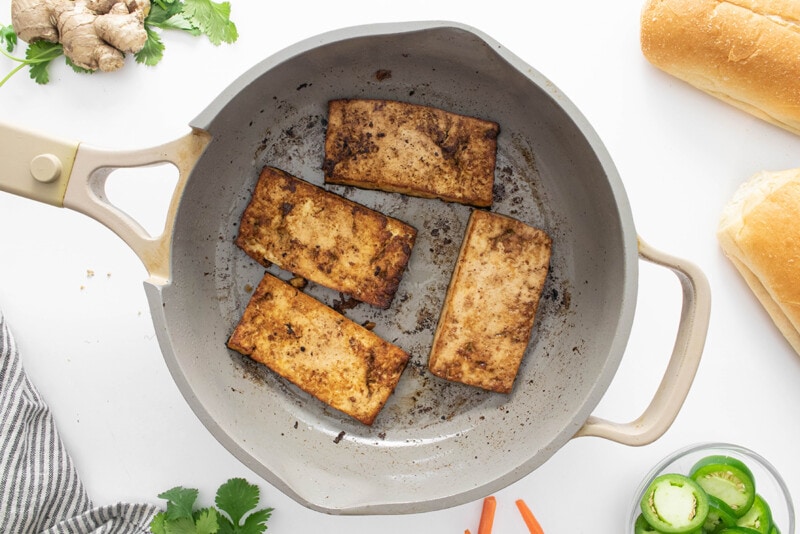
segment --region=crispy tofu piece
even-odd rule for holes
[[[371,425],[396,386],[409,359],[406,352],[267,272],[254,292],[239,322],[228,341],[228,347],[261,363],[321,401],[367,425]]]
[[[236,244],[255,260],[267,267],[272,263],[296,275],[351,296],[356,299],[384,309],[390,306],[408,263],[417,232],[412,226],[344,198],[272,167],[266,167],[262,171],[250,201],[242,216]]]
[[[497,140],[499,125],[491,121],[460,115],[431,107],[395,101],[360,99],[330,100],[325,145],[324,175],[326,183],[342,184],[371,189],[375,189],[484,207],[492,205]]]
[[[471,215],[434,338],[429,359],[429,370],[439,377],[502,393],[510,393],[531,336],[538,304],[549,269],[552,240],[545,232],[509,217],[476,209]]]

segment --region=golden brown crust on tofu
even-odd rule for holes
[[[407,224],[344,198],[272,167],[265,167],[261,174],[250,201],[242,216],[236,244],[262,265],[268,266],[272,263],[289,272],[351,296],[356,299],[386,309],[391,304],[409,260],[416,237],[416,230]]]
[[[396,101],[361,99],[330,100],[323,167],[326,182],[387,191],[484,207],[492,205],[496,147],[499,125],[494,122],[461,115],[430,107]]]
[[[510,393],[530,338],[539,301],[549,268],[552,240],[545,232],[509,217],[476,209],[471,215],[434,338],[429,360],[429,370],[439,377],[502,393]]]
[[[228,343],[228,347],[261,363],[321,401],[367,425],[371,425],[396,386],[409,358],[407,353],[276,277],[267,273],[257,287]]]

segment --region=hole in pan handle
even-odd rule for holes
[[[203,130],[193,129],[177,139],[155,147],[125,151],[101,149],[70,140],[59,139],[0,122],[0,190],[56,206],[69,208],[92,217],[113,231],[127,243],[142,261],[153,282],[162,284],[169,279],[169,253],[176,210],[188,177],[210,140],[210,135]],[[105,181],[109,174],[117,168],[138,167],[171,162],[177,169],[179,176],[170,203],[163,232],[157,236],[152,236],[134,219],[108,201],[105,190]]]
[[[645,411],[636,419],[628,423],[617,423],[593,416],[589,417],[583,427],[574,436],[596,436],[633,446],[647,445],[663,435],[673,423],[687,396],[697,371],[705,343],[710,318],[711,295],[709,283],[702,271],[692,263],[656,250],[638,238],[638,251],[640,259],[668,268],[674,272],[679,279],[683,295],[681,314],[675,343],[664,375],[654,396]]]

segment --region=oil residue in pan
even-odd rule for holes
[[[487,406],[502,407],[508,397],[440,379],[427,372],[428,354],[453,269],[472,207],[441,201],[343,186],[325,186],[321,170],[324,152],[325,118],[317,113],[294,120],[292,126],[267,131],[255,155],[250,187],[254,185],[259,172],[264,165],[274,166],[361,204],[411,224],[419,232],[408,266],[390,309],[382,310],[354,301],[346,296],[309,282],[304,291],[361,325],[373,325],[374,333],[406,350],[412,356],[396,390],[371,428],[363,428],[272,374],[264,367],[232,352],[248,377],[283,390],[292,404],[312,406],[314,410],[334,418],[342,428],[384,436],[387,429],[409,428],[422,429]],[[548,347],[534,350],[540,340],[540,329],[566,324],[569,307],[570,284],[561,277],[563,257],[558,248],[560,237],[558,214],[551,212],[540,188],[534,157],[525,142],[501,131],[499,139],[492,211],[506,214],[543,229],[555,239],[550,272],[539,307],[536,323],[520,376],[534,351],[538,357],[547,357]],[[223,314],[233,328],[265,270],[233,245],[240,215],[249,200],[252,188],[243,191],[232,211],[218,248],[218,258],[227,258],[228,268],[217,273],[217,289]],[[292,275],[272,266],[269,271],[286,281]]]

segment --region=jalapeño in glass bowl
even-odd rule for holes
[[[703,443],[686,447],[671,454],[656,465],[644,479],[637,490],[628,521],[628,533],[635,534],[794,534],[794,509],[789,491],[784,481],[773,465],[756,453],[741,446],[724,443]]]

